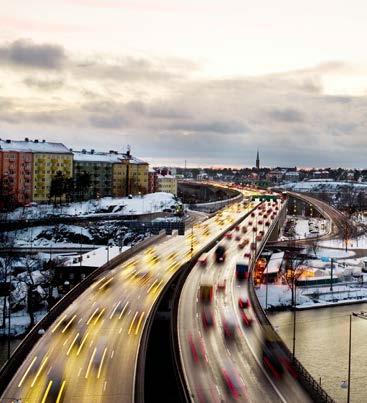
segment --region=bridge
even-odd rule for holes
[[[260,202],[244,205],[241,201],[223,209],[220,213],[193,227],[192,231],[184,237],[160,235],[97,270],[56,305],[44,319],[26,337],[0,372],[0,385],[1,401],[9,402],[19,398],[23,401],[58,402],[64,401],[109,402],[114,401],[139,402],[144,400],[144,363],[146,347],[153,316],[164,292],[178,273],[223,238],[224,234],[246,220],[251,220],[250,214],[258,214]],[[257,322],[259,307],[253,313],[254,325],[251,337],[243,330],[243,337],[236,341],[233,352],[235,365],[240,371],[245,370],[246,397],[265,396],[270,401],[291,401],[289,389],[303,401],[310,401],[309,392],[302,384],[287,379],[287,387],[275,385],[262,369],[257,350],[259,345],[258,335],[261,329],[261,321]],[[181,355],[179,359],[188,393],[188,400],[202,401],[197,381],[201,379],[209,380],[211,387],[203,393],[220,400],[227,393],[219,379],[220,364],[203,378],[193,376],[187,349],[187,324],[192,323],[194,332],[198,330],[196,296],[185,295],[187,287],[185,283],[181,298],[177,321]],[[221,271],[211,270],[215,284],[221,280],[216,275],[225,276],[228,291],[218,299],[218,313],[216,319],[221,323],[220,310],[224,307],[234,310],[238,293],[251,293],[251,288],[236,288],[233,273],[236,246],[232,244],[229,248],[233,256]],[[268,239],[279,230],[279,221],[285,214],[285,205],[278,201],[277,211],[269,227],[263,226],[264,235],[251,259],[252,264]],[[212,359],[219,356],[228,356],[227,348],[219,338],[213,337],[210,341],[211,349],[208,353]],[[197,286],[200,276],[192,269],[187,281]],[[319,395],[325,393],[319,388]],[[250,194],[242,190],[243,195]],[[255,302],[252,309],[256,309]]]

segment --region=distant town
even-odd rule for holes
[[[61,143],[25,138],[24,141],[0,139],[0,208],[10,210],[20,206],[26,206],[32,203],[57,203],[97,199],[108,196],[115,197],[123,197],[162,192],[178,195],[177,181],[186,179],[223,181],[252,186],[280,188],[302,192],[302,191],[314,193],[319,198],[340,208],[348,207],[353,210],[364,208],[366,204],[367,178],[367,170],[337,168],[307,169],[299,169],[295,167],[262,167],[258,150],[256,155],[255,166],[251,168],[227,168],[151,167],[149,163],[135,156],[128,145],[125,152],[115,150],[103,151],[91,149],[74,150]]]

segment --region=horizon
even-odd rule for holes
[[[265,0],[250,5],[243,1],[197,0],[158,0],[153,4],[147,0],[107,0],[102,3],[94,0],[57,1],[34,0],[31,9],[26,9],[20,0],[15,0],[4,7],[0,22],[0,77],[1,81],[0,112],[0,137],[19,139],[26,137],[52,138],[76,148],[97,148],[131,144],[135,154],[156,161],[170,160],[172,164],[181,164],[186,159],[194,165],[243,166],[254,160],[254,150],[260,147],[262,160],[269,166],[290,165],[361,168],[365,165],[367,96],[367,61],[359,44],[364,33],[367,8],[365,2],[358,0],[348,8],[337,2],[326,0],[321,4],[315,0],[296,2],[282,0],[275,5]]]

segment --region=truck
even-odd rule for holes
[[[225,258],[225,247],[222,245],[218,245],[216,249],[215,250],[215,259],[216,263],[224,262]]]
[[[249,268],[248,261],[240,261],[236,263],[236,277],[238,281],[241,281],[248,278],[249,272]]]
[[[202,284],[200,285],[199,294],[199,298],[202,303],[210,304],[212,302],[213,296],[213,286],[209,284]]]

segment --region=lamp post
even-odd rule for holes
[[[347,403],[350,403],[350,393],[351,373],[351,358],[352,338],[352,316],[353,316],[367,320],[367,313],[365,312],[352,312],[349,316],[349,340],[348,347],[349,345],[348,352],[348,370],[347,391]]]
[[[111,246],[107,245],[106,249],[107,253],[107,264],[109,261],[109,247]]]

